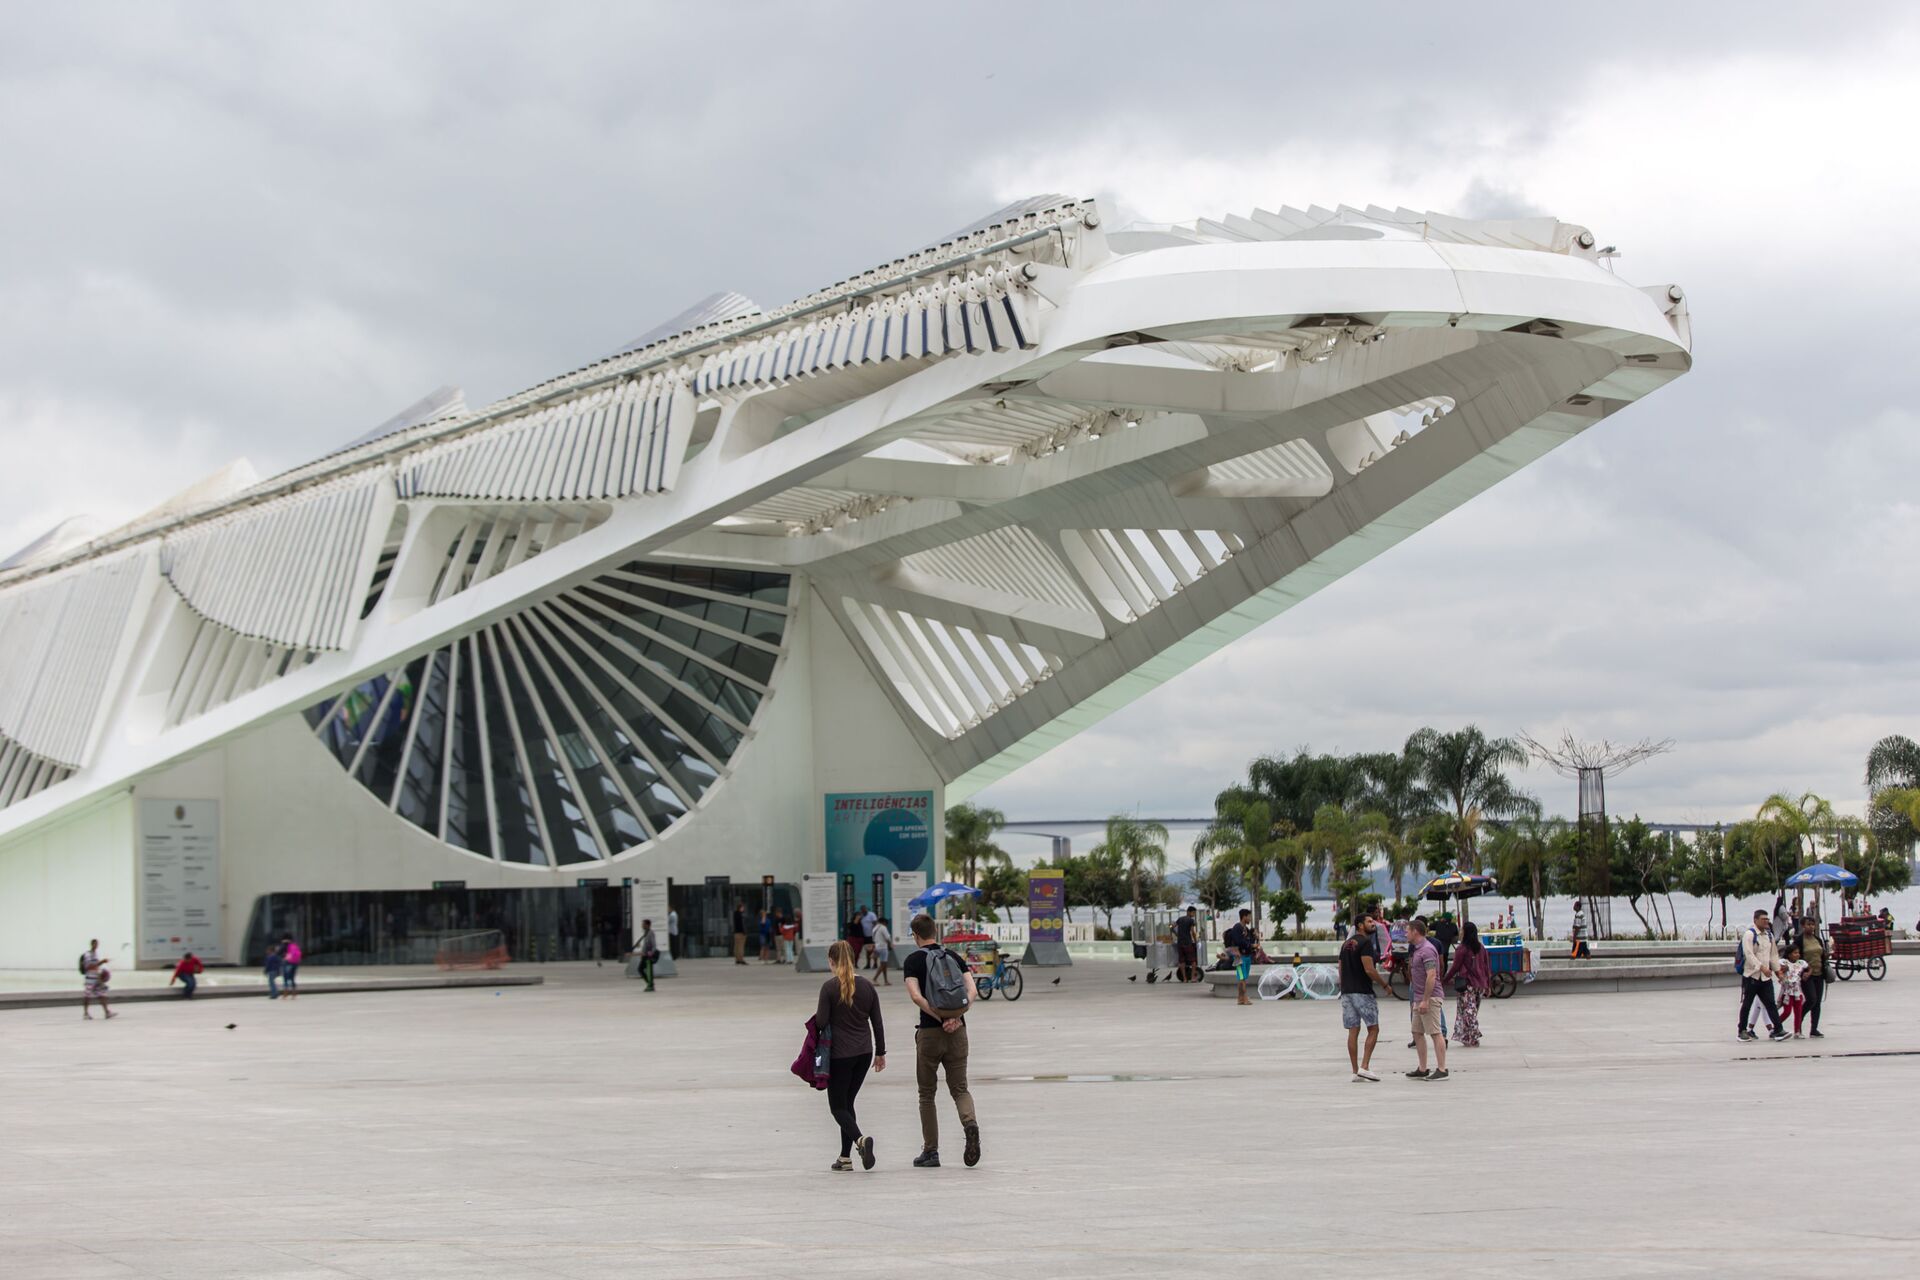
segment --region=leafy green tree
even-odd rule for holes
[[[1450,815],[1435,813],[1418,825],[1412,834],[1410,848],[1411,870],[1437,874],[1447,871],[1455,864],[1458,855],[1454,840],[1454,823]],[[1421,875],[1417,882],[1409,885],[1414,900],[1418,900],[1418,891],[1426,882],[1426,875]]]
[[[1190,882],[1190,889],[1195,900],[1217,915],[1229,912],[1245,901],[1243,889],[1235,870],[1216,857],[1198,870]]]
[[[1729,850],[1726,830],[1717,824],[1712,830],[1697,832],[1692,849],[1688,853],[1679,880],[1681,890],[1696,897],[1719,902],[1721,930],[1727,929],[1727,901],[1733,890],[1737,872],[1734,862],[1735,854]]]
[[[1424,727],[1409,738],[1404,751],[1418,760],[1423,787],[1452,815],[1452,842],[1457,865],[1464,870],[1478,870],[1478,832],[1483,821],[1540,813],[1538,802],[1517,788],[1505,771],[1524,767],[1530,757],[1524,747],[1512,738],[1488,738],[1476,725],[1445,733]]]
[[[1311,905],[1301,893],[1289,886],[1283,886],[1266,897],[1276,927],[1272,937],[1277,940],[1285,937],[1284,921],[1289,917],[1294,919],[1296,932],[1304,927],[1304,923],[1311,910]]]
[[[1677,923],[1662,918],[1659,903],[1665,897],[1671,915],[1671,884],[1672,842],[1665,833],[1655,832],[1637,816],[1625,822],[1613,821],[1610,825],[1610,865],[1613,895],[1626,897],[1648,938],[1677,933]],[[1652,914],[1651,921],[1641,907],[1644,901]]]
[[[1069,912],[1075,903],[1104,914],[1107,928],[1111,931],[1113,912],[1130,901],[1130,888],[1125,869],[1118,857],[1100,846],[1086,854],[1062,859],[1061,866],[1064,876],[1064,890]]]
[[[1028,900],[1028,879],[1026,874],[1009,865],[996,865],[985,868],[976,886],[981,890],[980,905],[987,918],[997,921],[1001,919],[1000,912],[1010,908],[1024,907]]]
[[[1158,899],[1167,864],[1167,846],[1170,836],[1165,825],[1124,814],[1116,814],[1108,818],[1104,841],[1094,849],[1116,859],[1123,869],[1129,892],[1129,900],[1136,909],[1144,908]]]

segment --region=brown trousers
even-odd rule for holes
[[[967,1079],[968,1041],[966,1026],[962,1024],[958,1030],[949,1033],[937,1027],[918,1029],[916,1033],[916,1071],[919,1111],[924,1150],[938,1150],[938,1123],[935,1100],[938,1087],[938,1072],[944,1067],[948,1089],[964,1127],[976,1124],[976,1114]]]

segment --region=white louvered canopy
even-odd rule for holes
[[[161,572],[194,611],[240,634],[306,650],[337,650],[346,647],[362,606],[371,565],[364,564],[377,500],[389,483],[384,473],[369,473],[282,498],[204,524],[192,525],[166,538],[161,549]]]
[[[51,576],[0,595],[0,733],[36,755],[69,767],[83,768],[117,653],[130,624],[139,589],[152,562],[151,551],[140,550]]]
[[[476,435],[430,451],[402,469],[399,481],[400,497],[444,497],[494,501],[572,501],[614,499],[671,489],[687,449],[694,413],[693,395],[676,379],[657,377],[622,382],[513,419]]]

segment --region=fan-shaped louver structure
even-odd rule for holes
[[[638,848],[687,815],[720,778],[772,686],[786,624],[788,583],[785,575],[635,562],[530,607],[308,709],[306,717],[344,769],[396,815],[456,848],[512,863],[540,865],[595,861]]]

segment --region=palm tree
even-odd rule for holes
[[[1760,806],[1754,819],[1756,835],[1768,843],[1780,845],[1792,842],[1804,860],[1800,865],[1806,865],[1818,860],[1817,842],[1821,834],[1833,831],[1836,827],[1835,813],[1830,802],[1809,791],[1794,799],[1783,793],[1771,794]]]
[[[1093,852],[1117,859],[1123,868],[1132,892],[1132,900],[1136,911],[1148,904],[1154,896],[1152,892],[1167,866],[1167,844],[1171,835],[1163,824],[1117,813],[1107,820],[1106,838]]]
[[[1865,781],[1869,794],[1867,821],[1879,850],[1903,857],[1910,855],[1916,839],[1920,839],[1920,817],[1890,807],[1882,802],[1881,795],[1889,789],[1920,790],[1920,745],[1904,735],[1890,735],[1879,740],[1870,751],[1866,759]]]
[[[1454,852],[1459,866],[1475,870],[1478,831],[1483,819],[1502,819],[1541,812],[1538,802],[1517,788],[1507,776],[1505,769],[1523,767],[1530,757],[1524,747],[1512,738],[1489,738],[1475,725],[1445,734],[1423,727],[1406,741],[1405,752],[1419,761],[1419,775],[1425,790],[1452,811]]]
[[[1254,913],[1255,935],[1259,936],[1262,901],[1266,895],[1266,881],[1290,854],[1297,854],[1287,837],[1276,838],[1272,810],[1265,800],[1225,796],[1218,801],[1215,821],[1195,844],[1214,856],[1215,864],[1231,868],[1245,886]]]
[[[1006,823],[1005,813],[993,808],[962,803],[946,810],[946,859],[949,870],[958,869],[962,883],[977,887],[979,872],[988,867],[1012,867],[1012,857],[995,843],[993,837]]]
[[[1532,815],[1523,815],[1495,832],[1492,848],[1498,877],[1503,886],[1517,882],[1525,885],[1533,936],[1544,939],[1543,902],[1548,887],[1552,855],[1551,843],[1555,825]]]
[[[1297,839],[1305,858],[1324,883],[1345,901],[1336,904],[1336,910],[1343,906],[1351,908],[1353,900],[1368,887],[1367,870],[1375,856],[1394,838],[1385,815],[1373,811],[1357,817],[1336,805],[1324,805],[1316,812],[1312,828]]]

